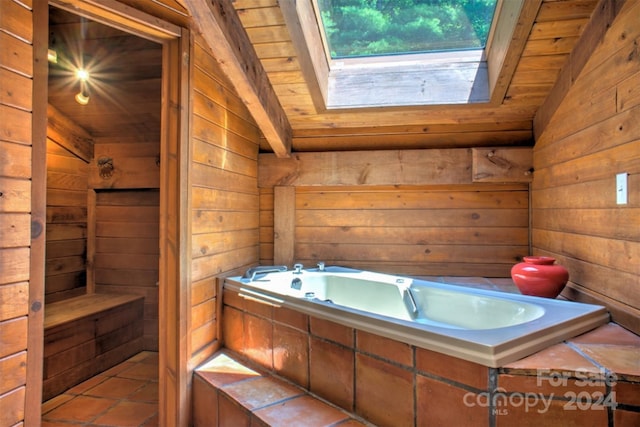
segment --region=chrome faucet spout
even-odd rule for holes
[[[270,273],[287,271],[287,265],[281,265],[279,266],[258,266],[248,269],[244,274],[243,278],[253,281],[258,275]]]

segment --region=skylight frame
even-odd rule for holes
[[[375,67],[382,68],[394,61],[404,61],[410,59],[403,55],[349,58],[333,60],[328,53],[315,0],[282,0],[281,5],[285,19],[292,32],[292,39],[299,54],[300,67],[305,75],[317,112],[349,109],[406,107],[432,105],[463,105],[480,103],[498,105],[504,97],[508,81],[515,70],[514,64],[506,59],[521,53],[540,4],[540,0],[497,0],[494,17],[485,48],[474,53],[480,58],[477,62],[477,77],[471,82],[462,79],[459,83],[466,88],[465,95],[454,98],[439,98],[415,100],[414,94],[421,89],[417,87],[412,91],[407,91],[409,98],[403,99],[392,99],[396,91],[392,89],[386,102],[357,100],[351,95],[346,103],[340,101],[340,94],[336,93],[334,81],[345,76],[353,77],[356,72],[365,73]],[[411,54],[407,56],[424,55],[415,65],[430,66],[437,64],[448,64],[454,68],[450,75],[458,75],[456,67],[465,67],[465,60],[459,57],[473,51],[461,51],[439,52],[423,54]],[[371,89],[370,82],[368,87],[365,83],[360,83],[363,90]],[[389,87],[393,88],[393,78],[388,78]],[[453,88],[457,84],[454,78],[449,81]],[[346,68],[354,72],[343,74]],[[375,90],[379,92],[379,86]]]

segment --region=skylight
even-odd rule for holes
[[[487,40],[497,0],[318,0],[317,2],[328,49],[331,59],[350,58],[368,56],[467,50],[484,48]]]
[[[293,2],[281,2],[286,19],[294,30],[293,42],[299,49],[301,66],[305,75],[310,76],[310,88],[316,107],[321,110],[398,107],[436,105],[457,105],[492,102],[498,78],[501,74],[515,29],[527,0],[297,0]],[[497,97],[505,95],[498,90]]]

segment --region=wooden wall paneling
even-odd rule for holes
[[[208,278],[203,280],[197,281],[192,283],[191,303],[193,314],[193,327],[194,335],[192,338],[192,344],[193,352],[198,361],[201,357],[196,355],[220,338],[218,325],[219,321],[219,305],[221,298],[219,298],[217,280],[214,278]]]
[[[25,145],[8,142],[0,141],[0,149],[3,153],[3,161],[1,166],[0,164],[0,176],[9,176],[17,178],[29,178],[31,174],[31,147]]]
[[[261,181],[261,261],[278,263],[279,227],[294,228],[294,243],[288,242],[284,249],[295,248],[292,260],[312,265],[319,261],[414,275],[477,275],[508,277],[511,266],[528,252],[528,182],[505,184],[504,181],[519,181],[506,172],[493,183],[472,183],[473,158],[470,150],[418,150],[385,157],[387,163],[382,167],[382,154],[371,152],[298,153],[293,159],[277,159],[262,155],[259,164]],[[278,186],[285,183],[295,187],[295,212],[289,212],[278,206]],[[531,148],[522,148],[499,156],[520,164],[522,176],[531,166]],[[286,218],[292,214],[296,217],[291,225]],[[446,170],[446,180],[438,174]],[[449,160],[442,160],[446,153],[451,155]],[[361,185],[375,181],[380,185]],[[286,231],[286,238],[293,233]]]
[[[93,157],[94,147],[94,141],[90,134],[71,119],[67,117],[50,104],[47,104],[47,137],[79,158],[89,163]]]
[[[191,342],[191,364],[201,362],[221,345],[220,327],[217,314],[221,303],[218,293],[219,277],[231,274],[237,274],[258,262],[258,210],[257,166],[259,130],[243,103],[234,90],[232,85],[224,76],[210,49],[202,38],[195,38],[193,46],[193,62],[192,66],[193,102],[190,175],[191,207],[191,302],[192,327]]]
[[[3,249],[2,254],[3,255],[0,259],[0,268],[2,268],[3,274],[3,282],[6,284],[15,282],[24,281],[29,279],[29,254],[30,252],[28,248],[9,248],[7,249]]]
[[[25,5],[6,0],[2,2],[3,18],[1,23],[3,30],[16,36],[17,38],[22,39],[30,43],[33,41],[33,37],[34,29],[32,23],[32,14],[30,8]]]
[[[2,359],[0,359],[0,375],[2,375],[3,380],[0,384],[0,395],[10,392],[12,389],[16,389],[26,384],[27,351],[23,351]]]
[[[50,108],[47,111],[48,118],[56,117],[53,123],[65,123],[53,130],[48,119],[47,134],[47,194],[46,275],[45,296],[46,302],[58,301],[84,294],[87,290],[86,265],[87,241],[87,182],[88,174],[87,161],[80,156],[86,157],[88,150],[93,151],[89,135],[81,140],[88,143],[71,145],[69,141],[80,141],[75,136],[83,132],[71,119],[63,118]],[[63,141],[64,147],[55,141]]]
[[[534,179],[534,188],[539,189],[555,186],[570,185],[579,182],[583,182],[609,178],[613,180],[616,172],[627,172],[632,174],[637,173],[640,168],[638,163],[640,156],[640,140],[612,147],[613,148],[595,152],[560,163],[536,167],[537,181]],[[602,164],[608,165],[608,169],[602,168]],[[611,195],[612,199],[615,199],[615,195]]]
[[[240,230],[234,230],[214,233],[210,233],[194,235],[192,241],[192,255],[194,259],[200,257],[232,250],[255,245],[258,237],[258,230],[257,227],[254,229]]]
[[[26,76],[18,74],[9,70],[4,69],[0,69],[0,104],[17,108],[23,110],[29,110],[31,107],[31,103],[33,92],[32,80]]]
[[[621,5],[625,2],[618,0],[600,0],[589,21],[584,24],[585,28],[580,34],[587,35],[579,38],[571,53],[568,60],[561,70],[553,88],[534,116],[534,132],[535,140],[539,139],[573,84],[588,60],[593,61],[593,52],[607,32],[618,13],[622,10]]]
[[[640,243],[626,240],[617,240],[612,238],[592,236],[587,229],[584,234],[575,234],[543,229],[533,229],[534,246],[543,250],[582,260],[624,273],[637,274],[639,270],[637,260],[640,256]],[[631,302],[631,300],[625,298],[625,302]],[[599,285],[593,284],[594,288]]]
[[[0,43],[3,47],[0,57],[0,61],[4,67],[16,73],[29,77],[33,77],[33,47],[30,40],[26,41],[8,32],[3,32],[0,36]],[[9,2],[4,2],[8,4]]]
[[[2,302],[2,306],[0,306],[0,321],[28,315],[28,306],[29,290],[27,282],[17,282],[19,283],[8,284],[0,286],[0,299]]]
[[[202,116],[194,116],[192,130],[193,136],[198,139],[194,143],[199,144],[206,143],[210,140],[224,140],[231,151],[225,154],[230,158],[220,157],[221,153],[216,150],[203,146],[198,149],[196,154],[202,157],[196,160],[205,164],[218,165],[232,161],[234,164],[233,170],[243,166],[248,172],[251,170],[250,165],[256,160],[255,155],[250,152],[246,147],[251,147],[253,143],[249,143],[259,138],[259,134],[257,128],[249,126],[245,123],[235,129],[236,132],[242,132],[245,134],[239,134],[232,132],[226,132],[227,128],[224,122],[224,118],[218,123],[215,117],[208,114],[210,110],[204,111],[198,110]],[[217,126],[211,126],[212,123]]]
[[[428,208],[442,209],[471,208],[527,208],[527,194],[519,193],[527,188],[527,184],[517,183],[513,184],[476,184],[449,186],[443,186],[426,184],[420,185],[354,186],[297,187],[297,193],[296,204],[298,209],[358,209],[365,205],[370,209],[383,209],[391,207],[395,204],[411,209]],[[317,193],[323,197],[311,197]]]
[[[27,341],[28,335],[27,333],[28,323],[26,315],[12,319],[8,319],[0,323],[0,334],[3,338],[3,345],[0,351],[0,358],[3,358],[12,354],[21,352],[27,349]]]
[[[159,223],[160,219],[159,206],[160,196],[158,190],[98,190],[95,194],[95,240],[93,246],[94,255],[91,264],[93,271],[96,291],[110,293],[128,293],[150,297],[149,301],[145,300],[145,311],[144,316],[145,328],[144,335],[145,349],[157,352],[158,334],[158,316],[157,309],[153,309],[153,301],[157,301],[159,274]]]
[[[195,23],[206,28],[207,32],[201,31],[206,40],[209,47],[215,49],[212,56],[217,60],[223,70],[247,104],[252,106],[250,111],[255,120],[260,126],[263,133],[276,153],[281,157],[288,157],[290,153],[292,133],[291,127],[263,68],[231,2],[227,1],[220,2],[216,7],[200,0],[185,0],[185,4]]]
[[[97,143],[94,149],[96,158],[90,163],[89,182],[89,187],[94,189],[131,188],[159,188],[160,164],[160,148],[158,143],[135,143],[103,144]],[[100,164],[109,161],[113,167],[101,167]]]
[[[3,395],[0,402],[3,408],[8,408],[0,413],[0,422],[4,425],[21,425],[25,417],[25,401],[27,389],[24,387],[18,387]]]
[[[9,213],[4,213],[0,212],[0,239],[3,248],[8,248],[25,247],[29,245],[30,237],[30,220],[29,215]]]
[[[616,91],[614,87],[610,86],[603,90],[597,90],[589,89],[588,85],[583,85],[581,89],[576,90],[588,91],[583,97],[578,99],[574,98],[565,102],[557,111],[553,121],[555,122],[551,132],[542,134],[537,141],[536,146],[542,148],[545,144],[558,139],[567,137],[576,132],[576,129],[580,128],[585,129],[607,118],[612,117],[616,114]],[[591,88],[598,87],[602,87],[593,79]],[[629,53],[618,52],[618,60]],[[581,114],[576,114],[577,110]]]
[[[227,108],[233,108],[228,101],[224,101],[220,102],[209,96],[208,91],[203,91],[203,93],[195,93],[193,99],[194,107],[198,112],[198,114],[212,122],[219,124],[223,128],[239,135],[244,136],[251,127],[247,125],[246,119],[228,111]],[[248,135],[249,139],[252,135]],[[217,101],[212,103],[212,100]]]
[[[640,76],[636,73],[618,84],[618,96],[617,100],[618,104],[618,111],[622,112],[640,104]]]
[[[479,275],[479,271],[490,276],[505,277],[514,262],[527,253],[528,234],[527,189],[522,185],[502,186],[496,185],[485,191],[479,186],[460,186],[412,186],[359,188],[355,187],[298,187],[296,197],[295,230],[296,260],[312,265],[318,261],[404,274],[423,275],[445,274],[454,275]]]
[[[27,214],[31,211],[29,206],[31,190],[31,182],[27,180],[21,179],[15,180],[8,177],[0,177],[0,187],[2,193],[2,197],[0,197],[0,210],[4,212],[24,213]]]
[[[532,183],[532,241],[534,252],[553,256],[569,270],[570,281],[563,295],[573,299],[607,305],[615,321],[636,332],[640,331],[640,301],[635,296],[640,285],[640,272],[637,267],[640,256],[639,214],[640,202],[635,191],[640,185],[640,129],[637,119],[640,100],[628,83],[640,80],[640,63],[634,60],[640,30],[636,26],[640,2],[626,2],[617,14],[619,3],[602,1],[595,26],[611,22],[611,28],[601,33],[596,45],[591,35],[585,42],[595,47],[588,61],[580,65],[581,74],[572,73],[572,85],[555,108],[553,118],[544,116],[545,127],[541,129],[539,140],[534,149],[534,179]],[[627,205],[616,205],[615,173],[628,172],[629,198]]]
[[[29,5],[19,2],[1,1],[0,9],[0,67],[2,71],[0,87],[0,112],[2,119],[0,126],[0,219],[0,293],[3,306],[0,310],[0,333],[2,344],[0,352],[2,383],[0,394],[0,425],[21,425],[26,419],[34,422],[40,415],[39,407],[30,416],[26,410],[29,404],[33,404],[40,389],[42,363],[38,359],[42,353],[41,337],[44,265],[45,212],[44,203],[44,123],[33,104],[32,94],[41,87],[42,68],[37,65],[42,58],[32,44],[43,35],[35,25],[41,15]],[[27,356],[35,362],[26,365]]]
[[[590,147],[595,151],[604,151],[612,149],[622,141],[631,141],[640,131],[640,124],[636,117],[640,112],[640,104],[637,106],[622,110],[617,114],[610,111],[606,106],[607,112],[597,109],[600,114],[601,120],[578,131],[562,137],[563,144],[543,144],[536,146],[534,167],[543,164],[549,166],[566,162],[572,160],[577,152],[581,150],[585,141],[589,141]],[[607,105],[614,101],[615,93],[607,91],[607,98],[602,98]],[[565,130],[564,125],[560,125],[559,135],[564,135],[569,130]]]
[[[192,338],[192,346],[194,350],[194,353],[201,349],[205,346],[218,339],[215,323],[217,318],[217,302],[214,297],[193,306],[192,311],[192,332],[194,335]]]
[[[239,134],[248,138],[256,137],[259,133],[250,113],[246,108],[242,100],[233,90],[233,86],[224,75],[217,61],[208,53],[208,49],[204,41],[196,41],[194,48],[194,53],[199,59],[193,70],[193,79],[194,83],[198,88],[197,92],[201,93],[218,104],[228,107],[227,112],[232,114],[231,118],[237,117],[245,121],[244,126],[235,130],[246,131],[251,128],[246,125],[251,122],[256,129],[249,135]],[[247,156],[251,154],[249,149],[245,148]],[[225,126],[224,120],[216,123]],[[209,85],[199,83],[209,82]]]
[[[30,145],[29,142],[31,135],[31,123],[32,115],[28,112],[3,105],[0,105],[0,114],[3,118],[4,122],[3,126],[0,130],[0,138],[5,141],[25,144]],[[0,32],[0,39],[2,38],[2,34]],[[1,45],[2,40],[0,40]]]

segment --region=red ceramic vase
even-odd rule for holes
[[[522,294],[527,295],[551,298],[556,298],[560,293],[566,284],[569,278],[568,272],[563,266],[555,264],[555,259],[551,257],[541,256],[525,256],[522,263],[515,264],[511,270],[511,276],[514,282]]]

